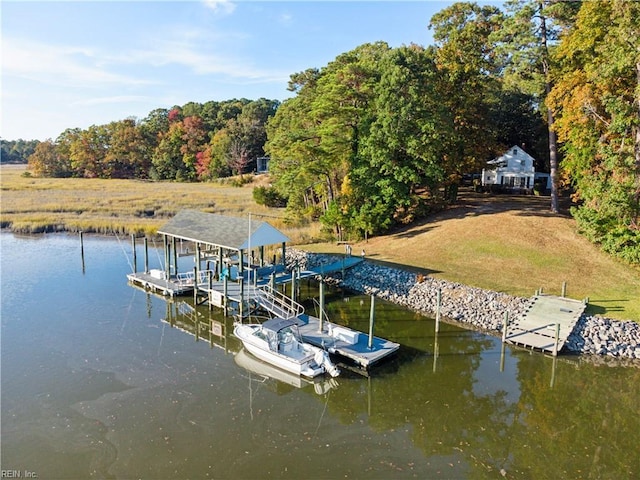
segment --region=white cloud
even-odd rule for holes
[[[235,4],[227,0],[204,0],[204,5],[209,9],[217,13],[223,14],[227,15],[233,13],[236,7]]]
[[[53,45],[4,37],[2,41],[2,75],[10,75],[32,80],[48,85],[80,86],[114,84],[122,84],[129,85],[133,84],[148,83],[131,77],[106,70],[101,64],[104,60],[94,50],[84,47],[60,45]]]

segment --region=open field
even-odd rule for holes
[[[590,311],[614,318],[640,320],[640,270],[621,263],[604,254],[575,231],[575,223],[569,216],[555,216],[548,213],[549,198],[497,196],[493,197],[465,192],[458,205],[424,222],[386,236],[352,244],[354,255],[364,249],[368,258],[425,273],[451,281],[521,296],[530,296],[541,286],[549,293],[560,294],[562,282],[567,281],[567,296],[579,299],[590,297]],[[266,215],[264,219],[291,237],[296,245],[315,252],[344,253],[344,246],[333,243],[310,243],[319,238],[319,225],[291,229],[282,220],[283,210],[265,208],[255,204],[252,199],[253,183],[238,188],[225,184],[156,183],[125,180],[43,179],[22,177],[24,167],[2,166],[1,171],[1,222],[28,231],[44,231],[61,230],[151,234],[179,210],[189,208],[235,216]]]

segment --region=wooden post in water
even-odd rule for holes
[[[83,232],[81,231],[80,230],[79,234],[81,249],[81,254],[82,270],[83,274],[85,271],[85,266],[84,251]]]
[[[208,287],[209,293],[208,291],[209,306],[209,310],[213,309],[212,295],[213,287],[213,271],[209,269],[207,270],[208,278]]]
[[[144,272],[149,274],[149,269],[148,240],[146,236],[145,235],[144,242],[144,262],[145,268]]]
[[[504,372],[505,358],[506,347],[503,341],[501,348],[500,368],[500,372]]]
[[[243,317],[244,297],[244,274],[243,274],[239,277],[240,281],[240,300],[239,311],[241,322]]]
[[[509,317],[508,311],[506,312],[505,312],[503,324],[502,335],[502,343],[505,343],[506,340],[507,332]]]
[[[163,235],[164,258],[165,260],[165,274],[166,272],[165,278],[168,280],[170,277],[170,266],[169,249],[168,240],[166,235]]]
[[[319,304],[320,316],[319,323],[319,327],[318,332],[322,333],[324,325],[324,316],[325,298],[324,285],[324,281],[321,277],[319,287],[319,297],[320,295]]]
[[[436,333],[434,337],[434,344],[433,365],[433,372],[434,374],[437,370],[437,362],[439,354],[438,334]]]
[[[555,340],[553,352],[553,357],[557,356],[558,352],[558,348],[560,331],[560,323],[556,323],[555,330]]]
[[[171,243],[173,252],[174,272],[176,276],[178,273],[178,254],[177,249],[176,238],[172,237]]]
[[[224,317],[226,317],[228,313],[228,274],[224,275],[223,284],[223,309]]]
[[[137,260],[136,243],[135,234],[131,234],[132,249],[133,255],[133,264],[132,269],[133,267],[133,272],[131,273],[136,273],[137,271]]]
[[[440,316],[441,310],[441,294],[442,296],[441,288],[439,288],[437,292],[437,300],[436,311],[435,332],[438,333],[439,331]]]
[[[562,286],[562,295],[561,295],[563,298],[566,297],[566,292],[567,282],[565,281],[563,281]]]
[[[291,282],[291,296],[292,302],[296,302],[296,278],[297,266],[293,268],[291,275],[292,275]]]
[[[371,304],[370,308],[369,327],[369,333],[368,346],[369,350],[372,350],[373,346],[373,334],[374,328],[375,306],[375,295],[371,294]]]
[[[201,269],[201,247],[199,242],[196,242],[196,255],[195,259],[196,271],[196,276],[198,276]]]
[[[198,277],[197,279],[198,273],[198,269],[195,265],[193,270],[194,276],[193,284],[194,296],[194,305],[198,306],[197,305],[197,299],[198,281]]]

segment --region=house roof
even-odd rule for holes
[[[235,250],[239,250],[282,243],[289,241],[288,237],[266,222],[255,221],[250,218],[240,218],[201,212],[194,210],[182,210],[158,230],[160,234]]]
[[[514,149],[518,150],[518,154],[529,158],[533,161],[535,159],[520,147],[515,145],[510,148],[504,153],[500,156],[489,161],[487,163],[491,165],[496,165],[505,162],[509,158],[513,157],[512,153]]]

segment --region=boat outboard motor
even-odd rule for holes
[[[318,365],[323,366],[325,371],[329,373],[332,377],[336,377],[340,374],[340,370],[332,363],[327,352],[322,350],[318,350],[318,351],[315,355],[314,359]]]

